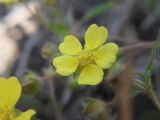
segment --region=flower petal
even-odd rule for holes
[[[19,98],[20,98],[21,92],[21,86],[19,82],[16,78],[17,77],[11,77],[7,80],[4,78],[0,77],[0,109],[4,110],[8,110],[13,108],[16,104]]]
[[[117,55],[116,54],[118,53],[119,49],[117,44],[113,43],[106,43],[108,44],[104,44],[101,48],[100,46],[99,50],[96,51],[104,51],[109,53]]]
[[[67,35],[64,39],[64,41],[59,45],[59,49],[62,54],[71,55],[76,55],[81,53],[82,52],[82,48],[81,44],[77,38],[75,36],[71,35]]]
[[[53,59],[53,64],[56,68],[57,73],[58,73],[63,76],[68,76],[75,72],[77,68],[79,62],[78,61],[75,57],[64,55],[62,56],[60,56]]]
[[[112,64],[116,61],[116,55],[118,52],[118,46],[116,44],[112,43],[107,43],[109,44],[106,44],[99,48],[94,55],[94,59],[97,64],[102,68],[105,69],[110,68]]]
[[[27,111],[22,113],[17,117],[12,120],[31,120],[31,118],[36,112],[34,110],[30,109],[31,110],[27,110]]]
[[[78,79],[78,84],[85,85],[95,85],[101,82],[103,78],[103,74],[104,74],[102,69],[98,66],[93,64],[88,64],[88,66],[87,64],[81,72]]]
[[[108,36],[108,31],[104,26],[100,26],[100,27],[95,24],[92,24],[88,29],[85,35],[85,46],[87,50],[94,49],[100,47],[103,43],[104,45],[104,43],[106,40]]]

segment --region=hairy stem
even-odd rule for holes
[[[157,97],[156,96],[152,86],[148,86],[147,89],[147,91],[146,91],[148,95],[155,105],[160,112],[160,103]]]

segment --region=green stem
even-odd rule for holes
[[[153,102],[159,111],[160,111],[160,102],[156,96],[152,86],[148,86],[147,89],[147,93],[150,98]]]

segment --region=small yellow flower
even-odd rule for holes
[[[104,26],[100,26],[100,27],[95,24],[92,24],[88,29],[85,34],[85,44],[84,49],[83,49],[81,44],[78,39],[74,36],[72,35],[68,35],[65,37],[63,42],[59,45],[59,48],[60,52],[64,55],[54,58],[53,61],[53,65],[55,66],[57,73],[58,73],[63,76],[68,76],[75,72],[76,70],[79,71],[78,82],[79,84],[84,85],[95,85],[101,82],[103,78],[104,72],[103,74],[103,69],[107,69],[111,67],[112,65],[116,60],[116,55],[118,52],[118,46],[114,43],[112,43],[104,44],[108,36],[108,31]]]
[[[17,114],[15,106],[17,102],[20,97],[21,93],[21,86],[17,79],[15,77],[11,77],[8,79],[7,79],[0,77],[0,120],[31,120],[31,118],[35,113],[35,111],[30,109],[25,112],[21,112],[19,115],[19,113]]]

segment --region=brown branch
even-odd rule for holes
[[[56,120],[64,120],[64,117],[60,109],[60,106],[58,104],[55,93],[55,89],[53,80],[55,79],[55,76],[51,76],[53,77],[49,77],[47,81],[49,89],[50,95],[50,97],[51,101],[54,114],[53,114]]]
[[[120,51],[122,54],[125,53],[130,52],[137,51],[137,49],[147,49],[152,48],[152,47],[154,44],[154,42],[141,42],[143,43],[138,43],[134,45],[130,45],[123,47],[121,47]],[[160,47],[160,42],[159,45]]]
[[[23,48],[21,53],[19,57],[19,59],[17,63],[17,64],[16,68],[17,67],[14,74],[16,74],[14,75],[18,77],[22,77],[22,76],[26,70],[28,62],[29,62],[29,59],[31,55],[32,51],[37,44],[37,43],[41,42],[45,38],[47,34],[46,35],[45,31],[39,31],[30,36],[30,38],[26,40],[26,42],[24,48]]]
[[[118,89],[119,99],[119,114],[120,120],[131,120],[133,119],[132,110],[132,106],[130,96],[132,86],[131,82],[132,84],[132,75],[131,71],[132,73],[131,68],[132,68],[131,65],[131,57],[130,59],[129,57],[125,59],[129,62],[125,64],[127,65],[123,68],[121,75],[121,76],[118,82],[118,87],[117,91]]]

